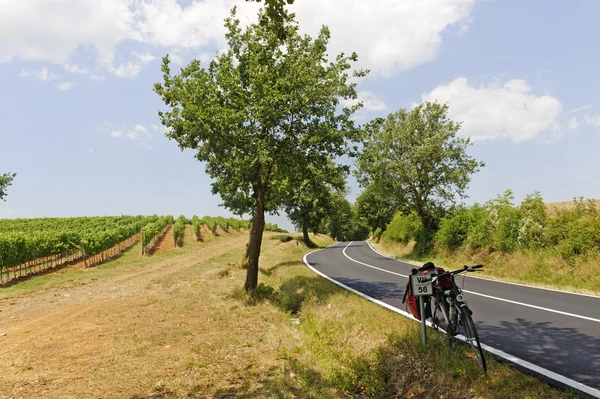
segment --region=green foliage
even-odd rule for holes
[[[198,240],[202,239],[201,229],[201,225],[202,227],[203,223],[199,217],[195,215],[194,215],[191,220],[192,226],[193,226],[193,230]]]
[[[277,224],[266,223],[265,226],[265,230],[268,231],[284,233],[288,233],[288,231],[280,228],[279,227]]]
[[[342,192],[332,192],[331,210],[325,223],[325,231],[329,233],[333,238],[339,241],[358,241],[366,239],[368,237],[370,230],[366,219],[361,217],[357,214],[357,210],[356,206],[353,207]]]
[[[418,215],[414,211],[407,215],[401,212],[397,212],[392,220],[387,227],[383,235],[386,238],[406,243],[417,238],[418,232],[424,228]]]
[[[560,254],[566,259],[573,260],[582,255],[586,255],[594,251],[600,251],[600,214],[592,201],[585,201],[582,199],[574,201],[574,207],[571,211],[565,210],[559,212],[557,216],[549,221],[546,237],[550,244],[557,247]]]
[[[545,248],[555,249],[565,260],[574,261],[579,257],[600,251],[600,213],[596,208],[593,201],[575,200],[572,209],[561,210],[553,219],[548,217],[546,206],[539,192],[528,195],[518,207],[513,204],[514,195],[508,189],[505,193],[490,201],[483,206],[476,204],[470,207],[461,207],[450,211],[447,217],[441,220],[435,239],[442,248],[455,249],[466,247],[509,253],[518,250],[537,250]]]
[[[116,245],[138,233],[145,225],[154,223],[159,217],[155,216],[146,217],[142,216],[109,216],[103,217],[47,218],[0,220],[0,270],[19,265],[39,258],[66,254],[72,251],[78,251],[82,246],[87,256],[95,255]]]
[[[357,60],[356,54],[336,56],[330,62],[327,50],[331,32],[324,26],[316,38],[301,34],[292,14],[283,24],[284,39],[266,24],[255,24],[243,29],[233,10],[230,18],[226,19],[228,49],[215,57],[206,68],[201,67],[200,61],[194,60],[177,75],[172,75],[169,57],[163,58],[163,80],[154,87],[169,109],[158,113],[162,122],[168,129],[167,137],[176,141],[180,147],[195,150],[197,159],[206,163],[206,170],[213,179],[212,192],[221,196],[224,206],[237,214],[252,214],[256,229],[250,238],[246,290],[257,288],[258,264],[265,212],[274,212],[286,204],[288,181],[298,181],[304,176],[306,164],[326,171],[330,161],[350,152],[350,142],[358,140],[361,134],[350,117],[362,104],[340,108],[342,101],[356,99],[356,82],[349,79],[366,76],[366,71],[350,72],[351,64]],[[258,19],[264,18],[266,14],[262,12]]]
[[[268,27],[274,31],[277,36],[282,40],[286,39],[287,35],[284,24],[285,21],[289,20],[289,16],[284,7],[287,4],[293,4],[295,0],[264,0],[266,5],[264,13],[260,21],[261,24]],[[246,1],[259,3],[263,0],[248,0]]]
[[[455,249],[463,245],[466,241],[473,224],[473,212],[468,208],[460,207],[452,211],[449,217],[444,218],[440,221],[439,228],[436,234],[435,239],[443,246],[451,249]]]
[[[333,193],[336,191],[342,191],[345,187],[345,178],[347,174],[347,166],[336,165],[332,160],[328,160],[327,168],[321,165],[317,168],[313,165],[306,165],[304,177],[299,175],[300,179],[296,181],[290,179],[288,188],[286,190],[289,194],[285,207],[285,211],[297,230],[301,230],[307,234],[304,238],[308,238],[308,232],[317,233],[324,219],[333,212]]]
[[[6,189],[11,185],[13,180],[16,176],[16,173],[3,173],[5,174],[0,174],[0,200],[4,200],[5,202],[5,198],[7,194]]]
[[[548,223],[548,219],[546,206],[539,192],[534,192],[526,197],[522,202],[520,206],[520,211],[521,217],[520,222],[518,239],[517,240],[520,247],[528,249],[533,249],[542,247],[546,245],[544,233]]]
[[[153,238],[163,231],[164,228],[169,224],[174,222],[174,217],[170,215],[168,216],[164,216],[159,218],[153,222],[147,224],[142,228],[143,238],[142,245],[145,247],[151,242]]]
[[[379,233],[374,236],[379,237],[386,227],[391,221],[396,211],[397,206],[392,197],[387,196],[383,193],[378,191],[378,187],[374,184],[369,184],[363,191],[356,200],[356,211],[358,216],[364,218],[371,231],[375,232],[379,231]]]
[[[183,241],[183,237],[185,228],[185,224],[187,224],[188,220],[184,215],[180,215],[175,221],[174,223],[173,230],[173,237],[174,241],[177,246],[181,246]]]
[[[426,102],[409,111],[402,109],[389,115],[386,119],[379,119],[372,122],[366,129],[369,134],[358,159],[358,179],[363,186],[374,185],[378,192],[398,204],[398,209],[407,214],[415,211],[424,226],[431,231],[435,230],[445,207],[455,202],[456,197],[463,198],[472,174],[478,171],[484,164],[467,155],[467,150],[471,140],[456,137],[461,125],[447,118],[448,106],[444,104]]]

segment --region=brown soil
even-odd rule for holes
[[[157,245],[155,247],[154,253],[160,253],[170,251],[174,249],[175,248],[173,236],[173,225],[170,225],[165,234],[161,239]]]
[[[194,296],[211,290],[210,271],[198,273],[199,265],[244,246],[247,240],[246,236],[232,236],[205,244],[197,243],[193,248],[174,257],[162,257],[147,258],[138,254],[139,244],[127,252],[110,274],[94,279],[80,279],[55,288],[41,288],[36,291],[11,296],[0,300],[0,398],[93,398],[152,397],[148,393],[159,391],[161,384],[169,383],[164,378],[176,378],[181,371],[180,363],[190,354],[190,342],[207,339],[201,334],[208,334],[207,321],[216,316]],[[172,246],[172,235],[167,235],[159,251]],[[102,272],[101,268],[89,269],[89,273]]]
[[[202,237],[214,237],[213,233],[212,232],[205,223],[201,227],[201,233]]]

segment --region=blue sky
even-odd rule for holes
[[[208,61],[224,44],[222,20],[233,5],[239,5],[242,21],[252,22],[258,6],[238,0],[177,1],[173,0],[66,0],[45,1],[0,0],[0,75],[2,128],[0,142],[0,172],[18,172],[5,203],[0,203],[0,218],[118,214],[231,215],[218,205],[221,198],[210,194],[210,180],[191,151],[180,152],[175,142],[165,139],[156,111],[163,106],[151,87],[160,79],[160,57],[169,52],[180,66],[195,58]],[[472,179],[466,203],[483,202],[508,189],[513,189],[517,201],[537,189],[547,201],[569,200],[575,197],[600,198],[600,108],[599,93],[600,3],[592,1],[497,1],[297,0],[293,8],[304,31],[315,34],[322,23],[332,28],[331,53],[357,51],[360,66],[373,71],[358,87],[366,108],[356,117],[361,122],[425,100],[448,101],[452,118],[463,122],[462,135],[472,137],[471,154],[487,165]],[[267,218],[291,230],[284,214]],[[351,180],[351,201],[360,191]]]

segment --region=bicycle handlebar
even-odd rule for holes
[[[443,277],[452,275],[452,276],[466,271],[469,272],[476,272],[478,268],[479,269],[484,267],[480,264],[478,265],[470,266],[464,265],[462,269],[460,269],[453,271],[447,272],[440,274],[435,274],[431,277],[433,277],[436,279]]]

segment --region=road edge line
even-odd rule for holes
[[[512,363],[537,375],[542,375],[546,380],[554,382],[563,387],[567,387],[595,398],[600,398],[600,391],[596,389],[551,371],[509,354],[485,344],[481,343],[482,349],[507,362]],[[386,303],[371,297],[339,282],[314,268],[307,260],[308,255],[320,251],[321,249],[304,254],[303,261],[306,266],[318,275],[339,286],[370,301],[417,322],[420,322],[411,314]],[[461,335],[455,337],[465,342],[465,338]],[[430,322],[426,323],[431,327]],[[347,246],[343,248],[347,248],[352,242]]]

